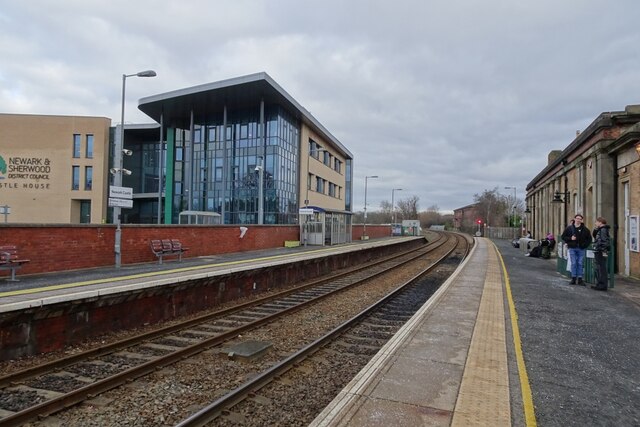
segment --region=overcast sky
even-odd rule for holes
[[[524,198],[524,187],[546,164],[549,151],[566,147],[580,130],[584,129],[603,111],[622,111],[626,105],[640,103],[640,2],[636,0],[597,1],[587,0],[487,0],[373,1],[325,0],[316,2],[271,0],[187,1],[0,0],[0,113],[12,113],[105,116],[120,122],[121,75],[153,68],[158,74],[157,78],[127,80],[126,122],[147,123],[151,120],[137,109],[138,98],[262,71],[267,72],[354,154],[354,211],[364,208],[364,176],[377,175],[381,178],[369,180],[367,196],[370,211],[378,209],[381,201],[391,201],[392,188],[402,188],[395,200],[418,195],[420,210],[436,204],[443,212],[472,203],[474,194],[496,187],[504,194],[514,194],[504,186],[516,186],[519,199]]]

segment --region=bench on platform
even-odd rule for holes
[[[16,270],[25,264],[31,261],[27,259],[20,259],[16,245],[0,245],[0,269],[7,269],[11,270],[11,278],[5,280],[14,281],[19,281],[16,278]]]
[[[189,250],[189,248],[183,246],[179,240],[175,239],[163,239],[161,240],[155,239],[150,241],[151,250],[158,258],[159,264],[162,264],[164,256],[178,256],[181,263],[183,253]]]

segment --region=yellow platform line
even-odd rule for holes
[[[502,267],[509,307],[514,345],[520,381],[522,399],[525,416],[525,422],[527,427],[536,427],[537,425],[530,384],[523,355],[521,339],[518,324],[518,318],[512,294],[509,278],[504,261],[497,247],[492,243],[495,248]]]
[[[482,296],[474,329],[451,425],[455,427],[460,426],[511,426],[510,395],[506,343],[504,303],[501,272],[498,265],[496,251],[488,249],[487,254],[487,268]]]
[[[212,268],[230,266],[248,263],[252,263],[272,260],[314,253],[330,251],[334,248],[326,248],[324,249],[311,250],[292,254],[287,254],[241,260],[187,267],[176,268],[170,270],[166,270],[122,276],[69,283],[36,288],[4,292],[0,293],[0,297],[24,295],[47,291],[57,290],[99,284],[111,283],[121,281],[165,275],[176,273],[193,271]],[[353,243],[352,245],[342,246],[342,248],[346,247],[357,246]]]

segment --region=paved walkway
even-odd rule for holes
[[[313,422],[312,426],[568,426],[640,426],[640,304],[640,284],[624,278],[616,278],[616,288],[605,293],[578,286],[570,286],[568,280],[556,272],[556,261],[527,257],[508,242],[476,239],[478,244],[462,266]]]
[[[604,292],[595,291],[587,287],[569,285],[569,279],[556,273],[556,261],[526,257],[519,251],[510,246],[509,241],[495,240],[502,254],[509,274],[522,340],[522,346],[532,393],[538,426],[640,426],[640,304],[640,286],[638,282],[616,276],[614,289]]]

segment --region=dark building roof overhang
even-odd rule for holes
[[[225,105],[230,110],[253,108],[263,99],[266,105],[275,104],[282,106],[294,117],[304,123],[317,133],[327,140],[348,159],[352,159],[353,155],[314,117],[281,87],[265,72],[248,75],[191,87],[139,99],[139,109],[153,119],[159,123],[162,115],[164,122],[164,126],[177,127],[186,129],[190,127],[192,110],[195,123],[203,123],[211,114],[222,113]]]

